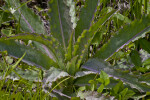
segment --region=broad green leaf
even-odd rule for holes
[[[94,34],[98,29],[99,27],[100,29],[101,25],[103,25],[111,16],[114,12],[113,10],[112,12],[111,12],[102,18],[98,20],[95,24],[91,26],[90,31],[84,30],[82,34],[81,33],[81,37],[80,35],[78,39],[77,38],[77,43],[75,45],[74,50],[74,54],[75,56],[78,52],[78,55],[81,55],[83,53],[81,51],[85,49],[83,48],[87,48],[89,44],[88,41],[89,43],[91,38],[92,40],[92,38],[94,35]],[[86,45],[87,42],[88,45]]]
[[[96,73],[100,72],[102,70],[108,74],[110,78],[111,77],[112,77],[116,79],[116,78],[121,80],[129,85],[131,86],[129,87],[135,88],[140,91],[142,92],[147,91],[149,91],[150,89],[150,87],[147,85],[143,84],[139,82],[137,76],[130,74],[128,73],[130,72],[125,72],[118,69],[118,70],[113,68],[110,66],[105,62],[101,60],[94,58],[93,59],[89,59],[84,65],[81,66],[84,68],[90,70]]]
[[[132,50],[131,55],[131,60],[136,67],[140,67],[142,64],[141,58],[139,52],[135,50]]]
[[[124,87],[123,82],[120,81],[117,85],[112,88],[112,95],[115,95],[120,94],[118,93],[122,91]]]
[[[104,79],[100,78],[99,78],[95,80],[99,81],[97,82],[104,83]]]
[[[86,0],[83,8],[81,8],[80,18],[78,22],[77,23],[77,27],[75,29],[75,39],[77,40],[79,36],[80,36],[84,29],[87,29],[87,31],[90,27],[92,23],[92,21],[94,17],[94,13],[96,12],[98,3],[98,0],[93,0],[95,1],[91,0]]]
[[[89,85],[91,91],[94,91],[97,87],[97,81],[93,80],[89,80],[88,84],[89,83],[90,83],[90,87]]]
[[[68,44],[68,42],[71,36],[72,30],[73,28],[72,27],[71,18],[69,14],[69,8],[66,3],[68,2],[65,0],[50,0],[48,3],[48,4],[50,8],[49,13],[48,11],[50,18],[50,27],[53,37],[57,38],[60,43],[64,48],[65,52],[66,51]]]
[[[119,30],[108,42],[109,43],[104,44],[102,48],[95,54],[95,58],[96,57],[107,60],[107,59],[120,49],[124,47],[124,46],[128,44],[132,41],[137,37],[150,31],[150,22],[149,24],[150,19],[150,15],[147,16],[142,18],[140,21],[136,20],[131,23],[131,24],[124,26],[124,28]]]
[[[102,93],[103,89],[104,89],[104,85],[102,84],[101,84],[97,91],[98,93]]]
[[[12,11],[12,13],[17,21],[21,23],[19,23],[20,25],[22,30],[26,32],[29,32],[41,34],[45,34],[45,30],[43,22],[41,21],[39,16],[35,14],[32,10],[28,8],[26,4],[21,4],[19,0],[5,0],[7,3],[9,7],[8,9],[10,10],[14,10],[15,12],[13,13]]]
[[[128,91],[128,88],[125,88],[124,90],[120,92],[120,94],[122,98],[123,100],[125,96]]]
[[[145,39],[140,39],[139,41],[140,45],[143,49],[149,53],[150,53],[150,45],[149,47],[150,43],[150,42]]]
[[[103,83],[105,86],[109,84],[110,82],[108,74],[103,71],[101,71],[100,76],[100,78],[104,80],[104,83]]]
[[[51,39],[49,40],[41,35],[35,34],[21,34],[19,35],[13,36],[6,38],[8,37],[4,37],[0,38],[0,40],[13,40],[17,39],[28,40],[32,40],[40,43],[48,47],[48,51],[45,46],[45,48],[44,48],[49,57],[55,61],[56,60],[57,61],[58,60],[56,56],[56,50],[57,52],[56,47],[57,49],[59,45],[57,47],[55,42],[57,41],[53,38],[49,38]],[[54,46],[55,48],[53,48]]]
[[[88,84],[89,84],[89,80],[94,80],[92,79],[97,78],[97,75],[92,72],[88,72],[84,71],[82,72],[77,72],[75,76],[76,79],[74,80],[74,84],[80,86],[84,86]]]
[[[45,68],[45,69],[49,69],[52,66],[58,67],[56,63],[48,56],[40,51],[34,49],[30,47],[25,46],[15,42],[16,41],[8,40],[0,40],[0,51],[2,51],[7,50],[9,55],[11,55],[11,56],[19,58],[26,52],[26,54],[24,58],[23,57],[23,61],[29,64],[34,65]]]

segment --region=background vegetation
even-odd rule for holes
[[[0,98],[4,100],[10,99],[37,100],[69,100],[67,99],[76,100],[85,99],[90,100],[113,99],[124,100],[140,100],[138,99],[146,100],[150,99],[150,32],[150,0],[48,0],[1,0],[0,3],[0,59]]]

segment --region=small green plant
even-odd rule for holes
[[[78,91],[82,93],[83,92],[83,95],[85,96],[89,96],[85,93],[87,92],[84,93],[83,91],[88,91],[89,91],[89,90],[94,92],[95,90],[102,95],[98,96],[99,97],[103,97],[104,95],[104,99],[105,98],[113,96],[116,98],[114,99],[121,100],[127,100],[132,97],[135,93],[133,91],[126,87],[125,89],[123,82],[121,81],[118,82],[118,80],[115,84],[117,85],[113,86],[112,87],[111,89],[107,88],[110,87],[107,85],[110,85],[110,80],[111,80],[108,74],[103,71],[100,72],[100,77],[97,77],[97,79],[91,80],[89,81],[90,85],[91,86],[86,86],[80,87]],[[85,97],[80,96],[82,97],[80,98],[85,98]]]
[[[127,100],[135,94],[133,91],[128,89],[129,88],[124,88],[123,82],[120,81],[117,85],[116,83],[116,87],[115,85],[110,92],[110,95],[115,96],[116,99],[121,100]]]
[[[96,80],[100,83],[101,83],[101,85],[98,89],[97,91],[100,93],[102,93],[103,90],[105,86],[107,86],[110,82],[110,80],[108,74],[107,74],[103,71],[101,71],[100,76],[101,77]]]

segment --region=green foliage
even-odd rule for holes
[[[12,20],[11,19],[9,15],[11,15],[6,11],[4,11],[0,9],[0,28],[2,24],[7,24],[4,22],[8,21]]]
[[[25,45],[19,44],[19,42],[17,42],[10,40],[0,40],[0,50],[2,51],[6,50],[10,53],[9,54],[19,58],[26,52],[27,53],[25,57],[24,58],[25,62],[29,63],[30,64],[34,64],[34,65],[36,64],[40,66],[42,66],[47,69],[51,66],[48,66],[52,64],[56,65],[54,64],[58,65],[45,54],[38,50],[33,49],[35,48],[26,47]]]
[[[116,4],[116,1],[109,3],[109,0],[87,0],[83,1],[63,0],[48,0],[48,11],[47,15],[50,29],[50,33],[46,33],[43,21],[41,21],[39,16],[34,13],[26,4],[30,2],[20,3],[19,0],[5,0],[5,5],[1,8],[0,15],[0,26],[5,25],[9,27],[5,21],[15,19],[15,25],[9,28],[2,28],[1,32],[2,34],[0,40],[0,51],[7,50],[8,54],[16,58],[21,58],[13,65],[13,59],[6,57],[4,62],[1,62],[0,67],[10,65],[9,68],[2,68],[3,73],[0,76],[5,76],[1,83],[1,89],[6,86],[10,86],[5,82],[6,76],[8,76],[13,85],[17,81],[11,80],[17,78],[18,87],[14,88],[12,92],[5,91],[0,91],[3,94],[11,93],[18,99],[25,97],[25,99],[33,99],[50,98],[55,100],[56,98],[51,98],[50,96],[55,97],[65,100],[70,99],[77,100],[76,95],[84,99],[87,95],[86,99],[95,98],[103,99],[108,97],[109,99],[114,98],[110,96],[115,96],[116,99],[123,100],[130,98],[132,98],[135,93],[141,93],[149,92],[150,88],[149,79],[148,80],[149,74],[145,73],[149,71],[149,58],[143,62],[138,49],[143,49],[150,53],[149,42],[149,35],[146,34],[150,32],[150,15],[148,9],[148,1],[137,0],[134,2],[131,1],[127,11],[121,11],[126,9],[121,7],[122,1],[118,2],[118,9],[113,9]],[[35,69],[26,71],[21,69],[26,69],[25,67],[17,68],[21,60],[29,64],[37,66],[28,68],[27,69]],[[128,60],[129,64],[123,66],[129,67],[127,71],[122,68],[116,63],[123,59]],[[24,84],[28,88],[24,91],[17,91],[20,84]],[[35,92],[31,91],[34,84],[38,85]],[[132,64],[136,65],[132,69],[130,66]],[[3,96],[6,100],[9,97]],[[101,72],[99,77],[96,76]],[[120,69],[116,69],[118,65]],[[91,90],[86,92],[83,90]],[[79,20],[77,23],[77,16]],[[132,45],[127,45],[131,43],[132,41]],[[110,65],[106,61],[109,61]],[[40,67],[40,70],[36,67]],[[109,5],[112,7],[107,7]],[[93,91],[93,94],[90,92]]]
[[[132,90],[128,90],[128,88],[124,88],[123,82],[120,81],[115,87],[113,87],[110,94],[114,96],[115,96],[116,99],[121,100],[127,100],[128,99],[135,94]]]
[[[140,56],[138,52],[139,51],[133,50],[131,53],[131,59],[134,64],[136,67],[140,67],[142,64]],[[135,58],[136,58],[136,59],[135,60]]]
[[[139,42],[140,40],[140,44],[143,49],[149,53],[150,53],[150,46],[149,48],[150,42],[144,39],[140,39]]]
[[[71,18],[69,14],[69,10],[66,4],[64,4],[68,1],[64,0],[65,1],[59,0],[51,0],[50,2],[49,0],[49,4],[48,2],[50,8],[49,12],[50,20],[50,26],[52,34],[55,38],[57,38],[60,43],[64,48],[64,51],[66,51],[68,45],[68,41],[71,36],[72,31],[72,27]]]
[[[0,91],[1,95],[0,96],[2,100],[9,99],[37,99],[44,98],[44,93],[42,92],[42,88],[39,83],[38,81],[36,84],[33,83],[37,81],[34,79],[38,78],[38,75],[36,75],[36,78],[33,78],[35,73],[32,73],[36,71],[31,70],[30,72],[29,69],[25,71],[20,70],[18,67],[20,62],[25,55],[25,53],[22,57],[13,64],[6,63],[5,61],[9,60],[7,55],[5,60],[5,56],[3,55],[4,64],[1,69],[3,69],[3,73],[0,74],[2,74],[1,76],[0,87]],[[36,87],[38,88],[34,90],[37,92],[33,92],[32,89],[33,88],[34,88]],[[45,98],[49,99],[52,97],[49,96],[45,97]]]
[[[106,86],[110,83],[109,76],[103,71],[101,71],[100,76],[101,77],[96,80],[101,83],[102,83],[100,87],[99,87],[97,91],[100,93],[102,93],[102,92],[104,88],[104,86]]]
[[[149,91],[150,87],[148,85],[142,84],[140,81],[139,83],[138,76],[130,74],[129,75],[129,71],[124,71],[117,69],[112,68],[105,62],[101,60],[93,58],[93,59],[88,60],[83,66],[84,68],[94,71],[96,73],[97,73],[102,70],[104,71],[110,76],[121,80],[125,83],[129,85],[131,86],[129,87],[135,88],[140,91],[142,92],[147,91]]]

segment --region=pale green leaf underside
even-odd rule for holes
[[[110,96],[98,95],[101,94],[94,91],[79,91],[78,93],[77,91],[77,96],[80,97],[81,100],[85,100],[83,99],[88,100],[115,100],[113,96]]]
[[[30,47],[25,46],[15,42],[16,41],[10,40],[0,40],[0,51],[2,51],[7,50],[9,55],[13,56],[14,57],[18,58],[22,57],[22,56],[26,51],[26,54],[24,58],[23,57],[23,61],[29,64],[34,65],[45,68],[45,69],[49,69],[52,66],[56,66],[57,68],[57,65],[53,60],[49,58],[50,57],[46,55],[48,54],[45,54],[40,51],[33,49]]]
[[[122,29],[121,29],[108,41],[109,42],[105,44],[95,55],[95,57],[96,57],[107,60],[107,58],[108,58],[114,53],[125,46],[126,45],[130,43],[132,41],[137,37],[143,35],[141,34],[145,34],[145,33],[150,31],[150,15],[148,16],[143,18],[139,21],[137,21],[137,20],[128,25],[127,25]]]
[[[44,86],[44,87],[48,87],[46,86],[51,87],[52,83],[53,82],[60,78],[65,77],[70,75],[68,73],[56,68],[52,67],[48,70],[47,69],[45,76],[44,74],[44,78],[43,82],[45,83]]]
[[[18,68],[14,69],[14,71],[11,72],[10,75],[7,76],[7,78],[18,80],[21,78],[27,79],[27,80],[36,82],[39,81],[39,72],[34,70],[26,70],[25,72],[24,70]],[[17,73],[18,75],[15,74]],[[16,73],[13,72],[16,72]],[[20,75],[18,76],[18,75]],[[20,77],[19,77],[20,76]]]
[[[150,90],[150,86],[145,85],[139,82],[137,77],[126,72],[123,72],[123,71],[112,68],[110,67],[112,66],[110,66],[103,61],[98,59],[93,58],[93,59],[88,60],[82,67],[86,69],[90,70],[96,73],[100,73],[101,69],[102,70],[107,73],[110,77],[112,77],[116,79],[119,79],[128,84],[133,88],[135,88],[140,91],[142,92],[147,91],[149,91]]]
[[[50,27],[52,34],[55,38],[57,38],[60,43],[64,48],[65,51],[68,45],[68,42],[70,38],[72,31],[72,27],[71,18],[69,14],[69,8],[66,4],[66,0],[50,0],[48,3],[48,4],[50,8],[49,12],[50,20]]]
[[[21,5],[19,0],[6,0],[7,4],[8,2],[9,7],[15,10],[18,10],[13,13],[13,14],[15,18],[19,23],[20,21],[19,25],[20,24],[22,30],[26,32],[29,32],[41,34],[45,34],[45,30],[43,22],[41,21],[39,16],[37,15],[30,9],[25,5],[24,4],[21,8],[22,3]]]

